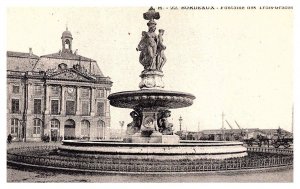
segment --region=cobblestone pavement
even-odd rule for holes
[[[233,172],[213,174],[210,173],[206,174],[184,174],[162,175],[128,175],[112,174],[78,173],[70,173],[54,171],[48,171],[27,169],[25,170],[8,167],[7,170],[7,182],[56,182],[60,183],[65,182],[78,182],[109,183],[132,182],[293,182],[293,169],[286,169],[274,171],[252,172],[243,172],[233,173]]]
[[[11,148],[23,146],[25,147],[26,146],[34,146],[45,145],[54,146],[59,145],[62,143],[60,142],[47,142],[49,143],[41,142],[12,142],[11,144],[7,144],[7,148]]]

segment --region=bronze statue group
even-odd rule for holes
[[[153,17],[149,17],[150,21],[147,24],[148,28],[148,32],[144,31],[142,33],[142,37],[136,49],[137,51],[141,51],[139,58],[139,62],[144,66],[144,71],[150,71],[154,70],[158,71],[162,71],[162,68],[167,60],[164,54],[164,50],[166,50],[166,46],[163,44],[163,40],[164,30],[159,28],[159,32],[158,36],[155,32],[156,30],[156,22],[155,22]]]

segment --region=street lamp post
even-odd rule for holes
[[[26,134],[25,121],[23,120],[19,120],[21,128],[22,133],[21,138],[22,136],[22,141],[25,142],[26,142]]]
[[[179,121],[180,131],[182,131],[181,127],[182,129],[182,122],[183,120],[181,116],[180,115]]]
[[[186,141],[187,140],[188,134],[187,129],[187,125],[186,128],[186,133],[185,131],[186,135],[185,133],[186,137]]]

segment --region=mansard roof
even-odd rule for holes
[[[11,57],[26,58],[39,59],[39,56],[35,55],[35,54],[20,52],[11,51],[7,51],[7,57]]]
[[[14,71],[25,71],[42,72],[46,72],[57,69],[60,65],[65,64],[67,68],[74,68],[76,67],[81,69],[80,72],[87,73],[90,75],[100,77],[104,77],[104,76],[96,61],[90,58],[83,56],[79,55],[77,49],[74,53],[72,50],[72,40],[73,38],[71,33],[66,27],[66,31],[64,31],[61,38],[62,40],[62,50],[59,50],[59,52],[40,56],[34,55],[32,52],[32,48],[29,48],[29,53],[16,52],[8,51],[7,53],[7,57],[18,57],[16,58],[8,58],[7,63],[7,70]]]
[[[89,61],[96,62],[96,61],[90,58],[85,57],[74,53],[67,53],[63,52],[59,51],[61,52],[45,55],[40,56],[43,57],[50,58],[61,59],[74,60]]]
[[[32,71],[34,67],[39,60],[39,56],[35,55],[31,53],[26,53],[10,51],[7,51],[7,70],[16,71]]]

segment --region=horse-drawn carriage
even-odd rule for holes
[[[244,143],[248,144],[247,145],[247,146],[251,146],[256,145],[260,147],[263,145],[267,145],[269,148],[270,143],[271,145],[271,140],[273,139],[271,139],[266,136],[259,134],[255,137],[248,138],[244,138]]]
[[[246,146],[252,146],[256,145],[260,147],[264,145],[269,147],[271,145],[275,147],[276,148],[280,148],[278,147],[282,146],[285,148],[289,148],[293,142],[293,137],[291,136],[287,136],[283,135],[279,129],[278,129],[277,133],[272,137],[270,135],[258,134],[257,133],[256,137],[246,138],[243,139],[244,143],[248,145]]]
[[[276,148],[280,148],[278,147],[283,146],[285,148],[289,148],[293,142],[293,138],[291,137],[278,137],[277,139],[273,139],[271,144]]]

